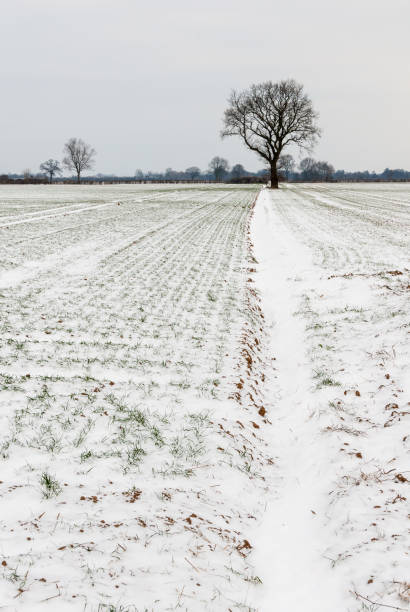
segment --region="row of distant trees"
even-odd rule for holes
[[[249,172],[240,164],[236,164],[231,168],[228,161],[224,158],[215,156],[210,162],[207,170],[203,171],[197,166],[191,166],[183,171],[178,171],[168,168],[163,172],[157,172],[136,170],[134,176],[121,177],[111,174],[97,174],[88,178],[99,180],[114,178],[119,178],[141,180],[214,180],[218,182],[239,179],[246,177],[263,177],[267,172],[263,169],[258,172]],[[61,177],[64,169],[74,173],[76,179],[79,184],[84,171],[93,168],[96,152],[92,147],[80,139],[72,138],[64,145],[64,156],[62,162],[51,158],[40,164],[40,173],[32,174],[29,168],[24,170],[21,175],[12,175],[10,176],[28,181],[32,178],[39,180],[46,177],[50,183]]]
[[[210,179],[218,182],[225,181],[237,181],[249,177],[269,178],[268,175],[271,169],[267,168],[254,172],[247,171],[242,164],[236,164],[231,167],[226,159],[216,156],[210,162],[207,170],[201,171],[199,167],[195,166],[190,167],[183,171],[178,171],[168,168],[164,173],[150,172],[145,173],[141,170],[136,170],[135,177],[138,180],[191,180]],[[332,180],[334,169],[332,165],[325,162],[318,162],[310,158],[303,159],[299,164],[300,172],[296,172],[296,163],[292,155],[286,154],[279,159],[277,166],[280,180]]]
[[[191,166],[182,172],[169,168],[162,172],[136,170],[134,176],[120,176],[109,174],[97,174],[86,178],[99,181],[110,180],[129,180],[152,181],[160,180],[171,181],[189,180],[190,181],[213,180],[217,182],[239,182],[249,180],[268,181],[272,171],[269,166],[256,172],[251,172],[245,169],[243,165],[238,163],[231,167],[227,159],[215,155],[210,162],[206,170],[202,170],[197,166]],[[360,180],[364,181],[381,180],[410,180],[410,172],[400,169],[391,169],[387,168],[381,173],[366,171],[347,172],[343,170],[335,170],[331,163],[324,161],[318,161],[311,157],[306,157],[297,164],[292,154],[282,154],[277,161],[277,173],[279,181],[288,181],[317,182]],[[84,171],[93,169],[97,151],[81,139],[71,138],[64,144],[64,156],[61,162],[51,158],[40,164],[40,173],[34,175],[27,169],[23,171],[22,175],[0,175],[0,182],[7,182],[7,179],[40,182],[45,178],[51,183],[62,175],[64,169],[71,171],[79,184]]]
[[[227,159],[215,155],[210,162],[207,169],[202,170],[197,166],[191,166],[182,171],[168,168],[163,172],[156,172],[150,171],[144,172],[140,169],[135,170],[135,180],[188,180],[192,181],[199,180],[214,180],[218,182],[233,180],[237,180],[248,177],[264,177],[266,173],[265,168],[255,172],[247,171],[242,164],[236,164],[231,167]]]
[[[297,167],[295,161],[291,155],[287,154],[279,158],[278,165],[279,180],[310,182],[349,181],[410,181],[410,171],[402,169],[395,169],[385,168],[382,172],[378,173],[374,171],[355,171],[335,170],[331,163],[324,161],[319,161],[309,157],[302,159]]]
[[[302,159],[298,164],[291,154],[284,154],[279,159],[277,165],[278,177],[280,181],[305,182],[317,182],[360,180],[410,180],[410,172],[402,169],[391,169],[387,168],[380,173],[372,171],[356,171],[348,172],[344,170],[335,170],[333,165],[326,161],[322,161],[309,157]],[[231,167],[226,159],[219,157],[214,157],[211,161],[207,170],[202,171],[196,166],[189,167],[184,171],[178,171],[168,168],[164,173],[158,172],[135,170],[135,180],[195,180],[238,181],[242,179],[255,177],[269,180],[270,168],[265,168],[255,172],[247,171],[242,164],[236,164]]]
[[[227,159],[215,155],[210,162],[207,170],[203,171],[197,166],[191,166],[183,171],[178,171],[168,167],[163,173],[149,171],[145,173],[141,169],[136,170],[134,177],[137,180],[167,180],[171,181],[186,180],[195,181],[195,180],[236,181],[249,177],[268,178],[268,168],[255,172],[248,172],[242,164],[236,164],[231,167]],[[77,182],[81,182],[81,175],[84,170],[92,167],[95,155],[95,150],[81,140],[72,138],[65,145],[65,155],[61,166],[57,160],[50,159],[40,165],[41,174],[46,175],[51,183],[55,177],[62,175],[62,166],[76,173]],[[295,172],[295,161],[292,155],[286,154],[279,158],[277,166],[280,180],[303,180],[310,181],[314,180],[323,181],[332,180],[334,172],[333,166],[326,162],[320,162],[308,157],[299,163],[300,173]],[[108,175],[100,175],[94,177],[102,179]]]
[[[88,175],[86,179],[97,181],[122,180],[153,181],[197,181],[236,182],[269,181],[269,168],[265,168],[255,172],[249,171],[241,164],[237,163],[231,167],[226,159],[219,157],[213,157],[207,169],[202,170],[197,166],[190,166],[186,170],[180,171],[169,168],[162,172],[136,170],[133,176],[120,176],[113,174],[102,174]],[[373,171],[355,171],[335,170],[332,164],[309,157],[303,158],[298,165],[292,155],[286,153],[278,160],[278,179],[282,181],[301,182],[354,181],[391,181],[410,180],[410,172],[403,169],[394,169],[386,168],[380,174]],[[52,182],[57,179],[61,181],[62,165],[56,160],[51,159],[41,164],[39,173],[33,174],[28,168],[20,174],[0,175],[0,182],[7,182],[15,180],[19,182]],[[79,173],[75,172],[75,180],[81,181],[82,168]],[[72,172],[72,165],[68,167]]]
[[[325,161],[318,161],[310,157],[305,157],[299,164],[299,173],[298,177],[294,171],[294,162],[287,175],[288,180],[291,175],[293,180],[312,181],[332,181],[335,171],[333,165]],[[278,169],[281,170],[281,159],[279,159]],[[284,156],[292,158],[291,154]],[[288,165],[292,165],[292,161],[291,163]]]

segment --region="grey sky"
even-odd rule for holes
[[[292,77],[303,83],[319,113],[323,135],[314,155],[332,162],[337,168],[382,170],[385,166],[410,168],[410,0],[189,0],[2,0],[0,4],[0,173],[30,168],[36,172],[40,163],[51,156],[61,159],[63,143],[72,135],[83,138],[98,150],[95,172],[133,173],[136,168],[146,170],[183,169],[192,164],[205,168],[213,155],[223,155],[232,163],[242,163],[251,170],[263,167],[263,163],[244,148],[239,139],[220,140],[221,119],[231,88],[243,88],[254,82]]]

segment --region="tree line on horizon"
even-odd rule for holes
[[[238,163],[230,166],[226,159],[219,157],[214,157],[207,169],[202,170],[197,166],[191,166],[184,170],[175,170],[170,167],[163,171],[144,171],[137,169],[133,175],[119,175],[112,173],[106,173],[88,174],[84,180],[97,182],[112,181],[145,181],[149,182],[162,181],[188,181],[242,182],[263,181],[269,182],[269,168],[263,168],[255,172],[247,170],[242,164]],[[311,157],[306,157],[297,164],[293,156],[289,154],[285,154],[278,160],[278,181],[301,182],[361,181],[410,181],[410,170],[385,168],[380,174],[374,171],[355,171],[335,170],[330,162],[316,160]],[[33,174],[28,168],[20,173],[0,174],[0,183],[15,182],[32,183],[78,181],[77,176],[73,175],[68,179],[61,176],[62,168],[58,161],[50,159],[40,165],[41,171]]]

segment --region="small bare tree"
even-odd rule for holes
[[[329,163],[324,161],[321,161],[317,162],[317,167],[320,178],[320,180],[327,182],[331,181],[333,177],[335,170],[332,164]]]
[[[312,158],[308,158],[302,159],[299,165],[301,172],[302,179],[306,181],[323,181],[327,182],[332,180],[335,171],[333,166],[327,162],[323,161],[317,161]]]
[[[287,182],[288,181],[290,172],[292,172],[295,166],[295,162],[293,156],[290,154],[283,154],[285,155],[281,155],[278,161],[277,165],[277,169],[284,172],[286,177]]]
[[[214,175],[217,182],[221,181],[227,173],[229,169],[229,165],[227,160],[221,157],[215,156],[209,164],[209,169]]]
[[[75,138],[70,138],[64,146],[64,152],[65,156],[63,160],[63,165],[69,170],[76,173],[77,177],[77,182],[80,183],[81,179],[81,174],[84,170],[91,169],[94,164],[94,160],[96,152],[90,145],[86,144],[83,140]]]
[[[40,170],[48,176],[50,184],[51,182],[52,184],[54,175],[61,174],[62,172],[60,165],[58,161],[50,158],[50,159],[44,162],[40,165]]]
[[[194,166],[187,168],[185,171],[185,173],[190,180],[194,180],[199,178],[201,173],[200,168],[196,166]]]
[[[235,164],[232,168],[231,173],[231,177],[234,179],[238,179],[247,175],[246,171],[243,165],[241,164]]]
[[[220,136],[240,136],[248,148],[255,152],[269,164],[271,177],[271,188],[278,188],[277,164],[283,150],[287,145],[294,144],[301,148],[311,149],[320,134],[320,130],[316,123],[319,115],[314,111],[311,100],[303,91],[303,86],[291,79],[274,83],[270,81],[253,85],[248,89],[242,92],[233,91],[229,99],[229,106],[224,114],[224,126]]]

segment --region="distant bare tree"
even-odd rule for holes
[[[237,179],[242,177],[246,175],[247,173],[243,165],[241,164],[236,164],[232,167],[231,172],[231,176],[233,179]]]
[[[94,164],[94,160],[96,152],[90,145],[86,144],[83,140],[75,138],[70,138],[64,146],[64,152],[65,156],[63,160],[63,164],[67,169],[76,173],[77,177],[77,182],[80,183],[81,179],[81,174],[84,170],[91,169]]]
[[[302,159],[299,164],[299,168],[303,176],[303,177],[310,178],[311,176],[315,171],[316,162],[313,158],[309,157],[305,157],[307,158]]]
[[[228,161],[226,159],[216,156],[209,162],[209,169],[214,175],[217,182],[221,181],[228,171],[229,167]]]
[[[194,180],[199,178],[201,173],[200,168],[196,166],[194,166],[187,168],[185,171],[185,173],[189,179]]]
[[[26,180],[28,180],[33,177],[32,176],[31,170],[28,168],[27,168],[22,171],[23,177]]]
[[[229,99],[229,106],[224,114],[224,126],[220,136],[240,136],[248,148],[255,152],[269,164],[271,176],[271,188],[278,188],[277,164],[283,149],[290,144],[294,144],[301,148],[312,148],[321,132],[316,123],[318,116],[314,110],[310,99],[303,91],[303,86],[292,80],[284,80],[277,83],[267,82],[252,85],[249,89],[242,92],[233,91]]]
[[[62,172],[60,165],[58,161],[50,158],[50,159],[44,162],[40,165],[40,170],[48,176],[50,184],[51,182],[52,184],[54,175],[61,174]]]
[[[178,172],[169,167],[170,168],[167,168],[164,175],[166,180],[168,180],[173,181],[178,180]]]
[[[293,170],[295,166],[295,162],[293,156],[290,154],[283,154],[285,155],[281,155],[278,161],[277,166],[277,170],[282,171],[284,172],[287,182],[289,179],[289,175]]]
[[[333,177],[335,171],[333,166],[329,163],[324,161],[317,161],[312,158],[308,157],[300,161],[299,167],[301,171],[301,176],[303,180],[310,181],[330,181]]]
[[[143,180],[144,176],[144,174],[141,169],[137,169],[134,175],[136,180]]]
[[[321,161],[317,162],[317,169],[320,179],[321,180],[327,182],[331,180],[332,180],[335,170],[332,164],[329,163],[324,161]]]

